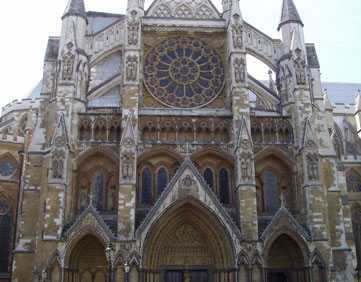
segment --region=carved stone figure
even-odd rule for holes
[[[194,187],[198,188],[197,185],[196,181],[193,179],[192,178],[188,173],[181,181],[181,188],[185,190],[191,190],[193,186]]]
[[[306,85],[306,81],[305,66],[305,61],[301,56],[301,50],[297,49],[296,51],[297,57],[294,61],[295,69],[296,81],[297,85]]]
[[[252,176],[252,169],[250,165],[244,160],[243,162],[242,160],[241,167],[241,176],[243,180],[250,180]]]
[[[235,23],[232,27],[232,36],[233,44],[234,48],[242,48],[243,46],[243,30],[242,26],[238,23]]]
[[[136,55],[132,56],[129,55],[127,58],[126,65],[126,79],[129,81],[136,81],[137,77],[138,59]]]
[[[124,155],[122,159],[122,171],[123,179],[127,180],[131,180],[133,177],[133,161],[132,157],[128,155]]]
[[[80,203],[81,209],[85,209],[86,207],[86,194],[84,191],[81,195]]]
[[[136,18],[137,14],[136,10],[131,12],[132,18],[132,19],[128,24],[128,44],[131,45],[137,45],[138,43],[139,25],[139,23]]]
[[[58,167],[57,178],[62,178],[63,174],[63,162],[64,161],[60,160],[58,162]]]
[[[307,170],[308,176],[310,180],[317,180],[319,179],[318,162],[318,158],[316,155],[312,155],[310,153],[307,157]]]
[[[53,178],[57,178],[58,170],[58,162],[57,160],[53,160],[52,166],[52,170]]]
[[[73,75],[74,63],[75,56],[72,52],[73,45],[72,43],[68,43],[67,45],[68,51],[63,55],[62,60],[62,80],[68,80],[68,81],[73,79]]]
[[[244,83],[245,81],[245,67],[244,60],[239,58],[236,58],[233,65],[234,69],[234,73],[235,81],[238,83]]]
[[[114,210],[114,201],[115,197],[114,196],[114,192],[111,192],[109,196],[109,200],[108,198],[109,204],[109,210]]]

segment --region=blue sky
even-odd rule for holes
[[[0,107],[16,99],[21,99],[35,86],[42,76],[43,61],[47,42],[49,36],[59,36],[61,27],[61,17],[67,4],[68,0],[21,0],[17,1],[2,1],[1,5],[2,15],[0,19],[0,24],[2,36],[2,44],[0,44],[0,53],[2,53],[0,83]],[[321,79],[325,82],[350,82],[361,83],[361,0],[294,0],[299,13],[304,24],[306,42],[315,44],[321,67]],[[239,0],[243,19],[273,38],[280,38],[277,29],[282,4],[282,0]],[[127,0],[84,0],[87,10],[117,13],[125,13]],[[260,79],[267,78],[267,70],[250,69],[251,74]],[[221,11],[221,0],[213,0],[214,5]],[[152,1],[146,0],[146,6],[150,5]]]

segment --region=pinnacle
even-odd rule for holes
[[[278,28],[279,31],[281,27],[281,26],[287,23],[298,23],[302,25],[303,26],[302,20],[301,19],[299,15],[293,0],[283,0],[280,22]]]
[[[79,15],[85,18],[87,18],[84,2],[83,0],[69,0],[69,2],[66,8],[64,13],[63,18],[68,15]]]

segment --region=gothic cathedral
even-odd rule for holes
[[[61,37],[49,37],[41,84],[26,98],[3,107],[0,125],[0,281],[36,282],[298,282],[359,281],[361,273],[361,118],[361,94],[339,84],[343,93],[335,100],[330,90],[337,88],[331,83],[328,91],[323,90],[315,45],[305,42],[302,21],[293,0],[283,0],[279,27],[282,39],[273,39],[243,20],[239,0],[222,0],[222,11],[218,11],[210,0],[155,0],[146,11],[143,0],[128,0],[126,15],[85,11],[85,0],[70,0],[63,15]],[[270,69],[270,81],[259,81],[246,72],[249,55],[257,58]],[[357,94],[352,106],[336,103]]]

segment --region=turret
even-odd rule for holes
[[[85,37],[88,21],[85,8],[84,1],[82,0],[69,0],[69,2],[62,17],[63,22],[62,25],[61,36],[59,50],[60,50],[59,55],[61,58],[63,50],[65,53],[69,48],[69,42],[77,49],[84,50],[85,41]]]

